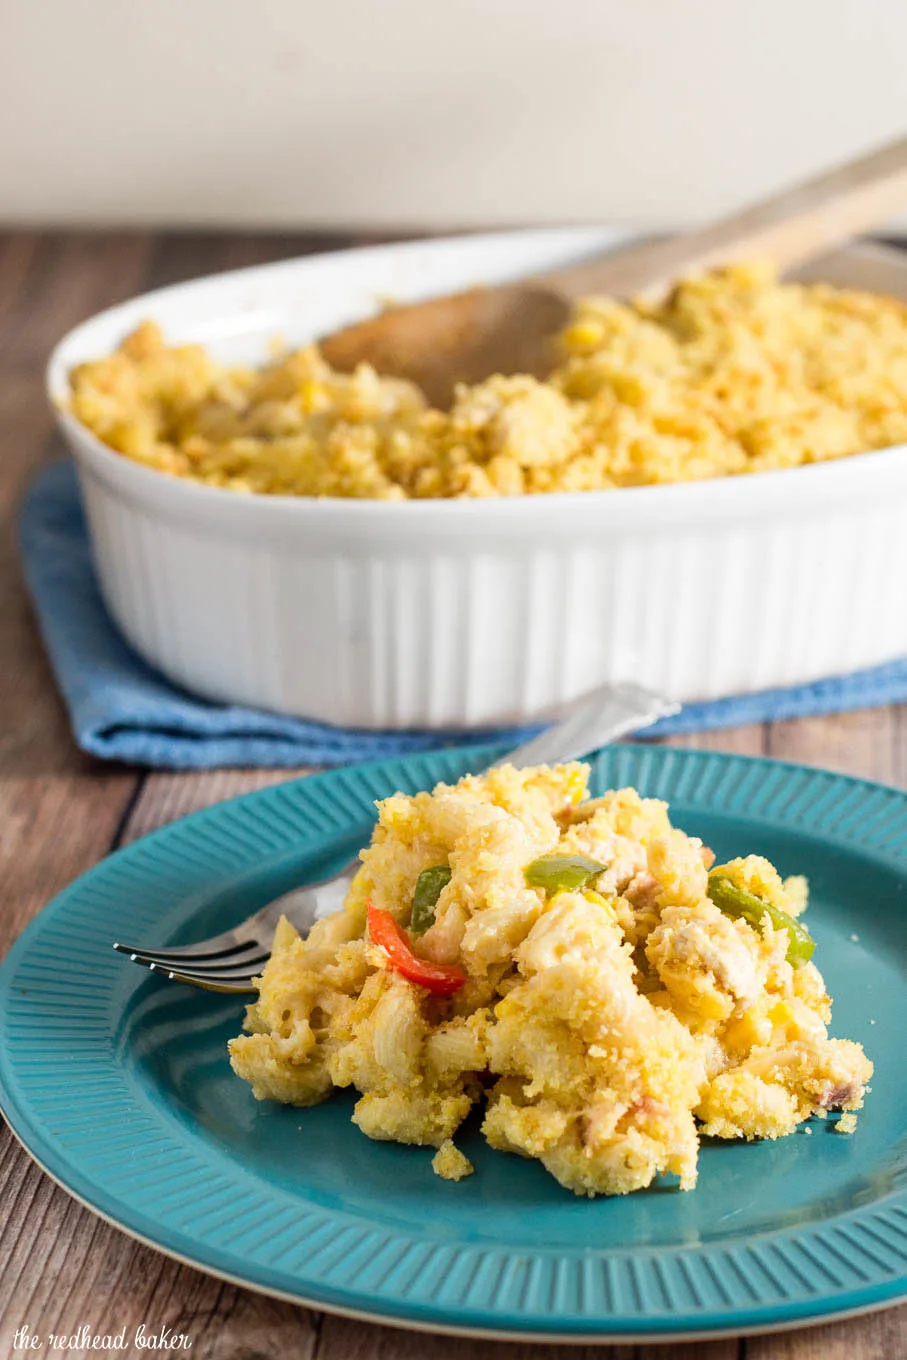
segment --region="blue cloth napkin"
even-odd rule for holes
[[[25,576],[52,665],[70,715],[76,741],[83,750],[103,759],[169,769],[202,769],[226,766],[331,766],[477,741],[524,740],[539,728],[484,729],[476,732],[381,732],[344,729],[238,706],[213,704],[181,690],[140,660],[118,633],[101,600],[93,570],[74,467],[68,462],[51,465],[39,475],[24,503],[20,525],[20,544]],[[882,666],[805,685],[686,706],[681,713],[647,728],[645,736],[658,736],[829,713],[907,700],[907,658]]]

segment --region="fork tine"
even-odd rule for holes
[[[204,990],[227,994],[256,994],[257,990],[250,976],[241,975],[234,978],[225,978],[217,975],[211,976],[159,969],[151,965],[150,970],[171,981],[178,982]]]
[[[238,970],[234,973],[217,973],[197,972],[190,970],[171,969],[137,957],[134,961],[159,976],[209,990],[228,992],[254,992],[258,990],[253,984],[253,976],[258,976],[245,970]]]
[[[199,976],[256,976],[270,956],[266,951],[260,949],[257,953],[240,959],[221,962],[202,961],[197,964],[193,961],[181,961],[159,956],[151,952],[141,951],[132,951],[129,956],[132,961],[163,972],[175,971],[183,973],[192,973]]]
[[[142,953],[156,959],[171,959],[202,963],[208,960],[229,959],[237,958],[251,949],[261,949],[265,947],[258,940],[243,940],[224,947],[209,948],[209,941],[202,941],[195,947],[191,945],[176,945],[172,948],[162,949],[147,949],[137,945],[127,944],[117,941],[113,948],[125,954]]]
[[[117,951],[131,955],[139,954],[164,960],[171,959],[177,961],[199,961],[226,959],[238,956],[251,950],[260,950],[264,947],[259,941],[251,940],[243,942],[234,942],[230,946],[211,948],[211,941],[201,942],[198,946],[176,947],[164,949],[148,949],[117,942],[113,946]]]
[[[249,990],[258,990],[252,986],[253,978],[259,974],[242,972],[235,974],[217,974],[197,973],[193,971],[158,969],[152,966],[150,971],[158,972],[170,978],[186,981],[195,985],[246,985]]]

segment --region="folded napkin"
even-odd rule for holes
[[[57,681],[67,705],[76,741],[83,750],[103,759],[171,769],[201,769],[225,766],[335,766],[397,754],[481,741],[513,740],[514,745],[538,731],[538,726],[465,732],[369,731],[339,728],[244,707],[206,702],[175,686],[141,660],[123,640],[102,603],[91,561],[74,467],[68,462],[51,465],[39,475],[24,503],[20,525],[20,544],[25,576]],[[646,730],[645,736],[658,736],[822,714],[907,700],[907,659],[805,685],[690,705]]]

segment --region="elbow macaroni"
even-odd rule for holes
[[[782,1138],[811,1116],[860,1109],[872,1066],[859,1044],[828,1036],[831,1002],[813,963],[795,969],[787,960],[788,931],[724,916],[707,895],[706,853],[700,841],[671,826],[666,805],[625,788],[589,800],[584,765],[500,769],[411,797],[399,793],[379,804],[379,821],[342,911],[315,924],[305,940],[282,921],[242,1035],[230,1042],[231,1064],[259,1097],[305,1106],[352,1085],[360,1095],[352,1118],[365,1135],[438,1148],[433,1164],[438,1174],[457,1180],[473,1169],[451,1140],[471,1108],[484,1105],[483,1135],[494,1148],[538,1159],[559,1182],[579,1195],[624,1194],[671,1172],[687,1190],[696,1184],[699,1138]],[[366,907],[369,900],[406,928],[418,874],[443,862],[452,870],[429,929],[410,941],[417,956],[461,966],[467,981],[453,996],[443,998],[405,979],[367,936]],[[805,880],[782,880],[768,861],[752,855],[720,866],[721,874],[793,916],[805,906]],[[551,851],[589,856],[607,867],[579,890],[546,892],[526,884],[526,865]]]

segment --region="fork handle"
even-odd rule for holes
[[[658,718],[678,711],[678,704],[633,682],[608,683],[595,689],[571,705],[562,719],[529,741],[499,758],[491,768],[506,762],[522,765],[559,763],[575,759],[630,732],[647,726]],[[282,913],[310,925],[312,921],[339,909],[360,862],[358,857],[332,878],[296,889],[269,903],[245,926],[253,926],[253,934],[259,927],[275,927]]]
[[[633,682],[610,682],[593,690],[571,705],[563,718],[537,736],[500,759],[496,765],[505,761],[516,765],[555,764],[576,759],[630,732],[647,727],[659,718],[676,713],[680,707],[676,702]]]

